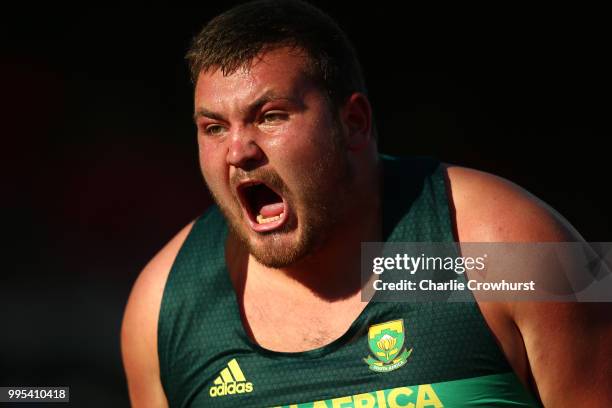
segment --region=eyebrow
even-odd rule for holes
[[[221,121],[225,121],[226,119],[221,115],[215,112],[214,112],[202,107],[201,107],[196,110],[196,111],[193,117],[194,122],[198,122],[196,121],[201,117],[206,117],[217,120]]]
[[[248,105],[244,112],[248,112],[249,114],[258,110],[264,105],[269,102],[280,100],[285,100],[302,106],[303,104],[297,100],[297,99],[280,95],[271,90],[266,92],[252,103]],[[222,115],[213,111],[207,109],[203,107],[198,107],[193,117],[195,123],[199,117],[207,117],[215,120],[226,121],[228,120]]]

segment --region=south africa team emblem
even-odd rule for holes
[[[369,348],[375,356],[369,356],[363,360],[368,364],[370,369],[377,372],[387,372],[395,370],[406,364],[408,358],[412,352],[412,347],[409,351],[404,347],[405,339],[405,333],[403,319],[395,320],[370,326],[368,333],[368,340]]]

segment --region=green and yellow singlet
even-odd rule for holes
[[[305,352],[287,353],[267,350],[252,342],[244,330],[235,293],[226,269],[224,244],[228,229],[224,219],[216,207],[212,207],[196,222],[177,256],[165,287],[159,319],[158,348],[162,383],[171,407],[252,407],[317,408],[531,407],[540,405],[519,381],[494,339],[481,314],[476,302],[449,303],[441,302],[404,303],[370,302],[344,335],[326,346]],[[397,159],[384,157],[383,230],[387,242],[454,242],[444,173],[436,160],[425,158]]]

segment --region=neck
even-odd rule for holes
[[[361,275],[361,242],[380,241],[382,237],[382,221],[380,181],[381,171],[379,164],[375,162],[371,169],[364,169],[364,174],[359,174],[361,182],[356,186],[357,193],[352,201],[359,205],[353,205],[341,222],[331,231],[324,245],[308,256],[288,267],[278,269],[266,267],[258,263],[252,256],[248,256],[248,273],[253,282],[263,282],[269,291],[275,288],[293,293],[302,293],[306,296],[315,296],[330,302],[350,298],[359,294],[362,288]]]

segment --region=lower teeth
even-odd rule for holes
[[[277,216],[275,216],[268,218],[263,217],[260,213],[257,217],[257,221],[259,224],[263,224],[275,221],[280,219],[282,214]]]

